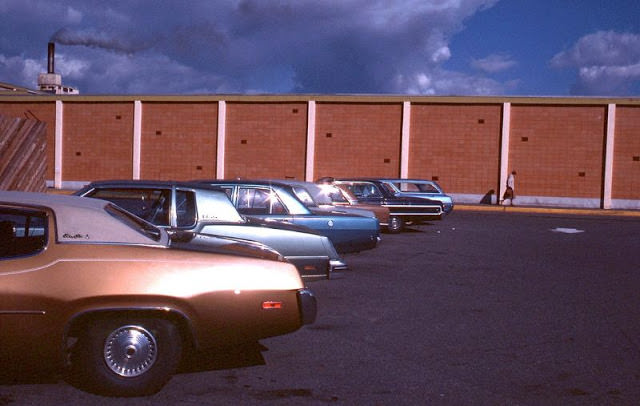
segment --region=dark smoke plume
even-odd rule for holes
[[[87,46],[85,47],[98,48],[113,51],[119,53],[132,54],[150,47],[148,45],[136,44],[111,37],[106,34],[93,31],[73,31],[66,28],[62,28],[53,34],[50,41],[61,44],[66,45]]]

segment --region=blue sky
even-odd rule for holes
[[[0,81],[36,89],[38,74],[47,71],[47,42],[56,42],[55,70],[62,75],[64,84],[79,88],[81,94],[292,94],[371,94],[563,96],[640,96],[640,1],[636,0],[422,0],[125,0],[0,0]]]

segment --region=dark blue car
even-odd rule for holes
[[[449,214],[453,211],[454,205],[452,197],[444,193],[444,192],[438,183],[432,180],[416,179],[386,178],[381,178],[380,181],[389,186],[393,194],[397,197],[412,197],[424,199],[436,200],[442,203],[445,214]]]

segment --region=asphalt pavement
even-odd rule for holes
[[[640,217],[631,212],[621,213],[495,206],[459,206],[444,220],[416,227],[397,235],[384,234],[378,249],[344,256],[351,268],[341,279],[309,283],[320,301],[317,322],[289,335],[262,340],[260,347],[221,357],[206,353],[191,361],[161,392],[148,398],[125,399],[105,398],[83,393],[56,377],[15,384],[0,383],[0,405],[42,404],[47,405],[85,404],[104,405],[216,405],[220,404],[273,405],[638,405],[640,397]]]

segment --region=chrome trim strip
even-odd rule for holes
[[[442,211],[432,212],[392,212],[390,211],[389,215],[396,216],[435,216],[439,215],[443,213]]]
[[[46,315],[46,311],[42,310],[0,310],[0,315]]]

